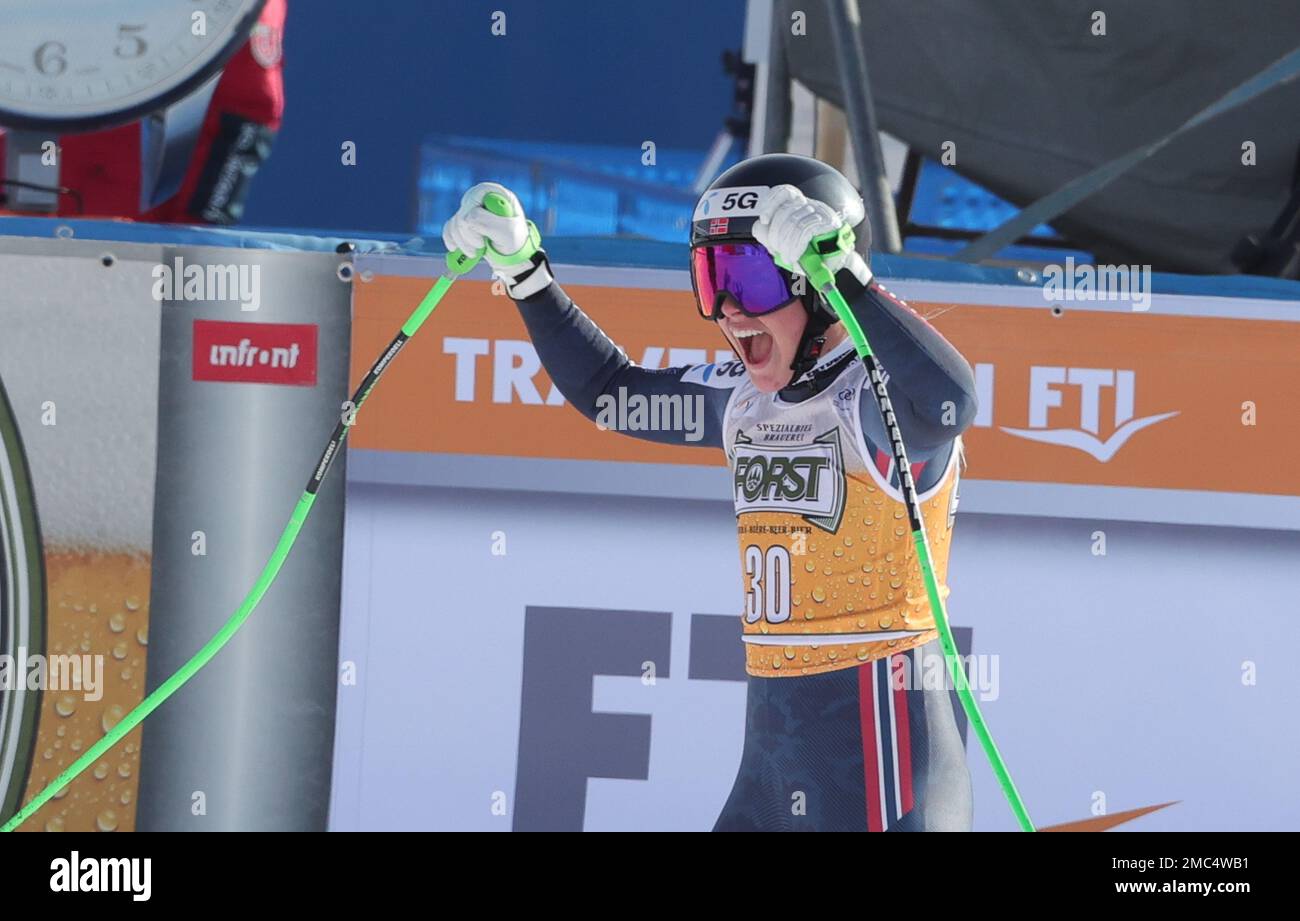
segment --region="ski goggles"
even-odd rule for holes
[[[792,290],[792,274],[776,265],[768,251],[757,243],[717,243],[698,246],[691,251],[691,276],[700,315],[706,319],[715,320],[721,318],[723,301],[727,295],[745,316],[764,316],[787,305],[799,297]]]

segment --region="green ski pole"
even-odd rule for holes
[[[863,330],[835,285],[833,275],[823,262],[826,257],[853,249],[855,236],[847,225],[836,232],[814,239],[799,262],[815,289],[824,296],[848,331],[858,354],[867,367],[874,395],[889,436],[909,519],[918,560],[924,579],[927,595],[949,672],[966,715],[1022,831],[1035,831],[1034,827],[1003,759],[984,721],[962,668],[933,566],[929,541],[925,530],[921,507],[902,437],[886,388],[881,364],[872,351]]]
[[[62,789],[108,751],[189,681],[224,648],[251,615],[278,575],[310,513],[320,486],[344,444],[352,421],[339,421],[271,555],[250,591],[233,615],[205,645],[38,794],[0,827],[0,832],[11,832],[29,818]],[[474,254],[453,251],[446,256],[447,268],[402,326],[398,333],[366,375],[352,397],[353,418],[383,373],[409,339],[415,335],[458,277],[470,271],[484,254],[484,250]],[[530,258],[540,244],[538,233],[530,221],[530,239],[519,252],[498,261],[515,262]],[[482,202],[488,210],[503,217],[512,214],[510,203],[497,193],[489,193]]]

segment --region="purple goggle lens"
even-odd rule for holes
[[[775,264],[767,250],[759,244],[739,243],[719,243],[699,246],[691,251],[691,274],[701,315],[707,319],[718,319],[724,296],[729,295],[744,315],[757,316],[769,313],[790,303],[796,297],[791,290],[790,275]]]

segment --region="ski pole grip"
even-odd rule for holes
[[[528,236],[524,244],[517,253],[506,255],[492,250],[495,263],[502,265],[508,265],[530,260],[535,252],[540,248],[540,237],[534,224],[528,222]],[[476,253],[464,253],[458,250],[447,254],[447,266],[450,273],[456,276],[466,274],[475,266],[491,246],[486,246]],[[508,198],[496,192],[487,192],[482,201],[482,207],[496,216],[507,217],[514,217],[514,209]]]
[[[475,253],[465,253],[457,250],[447,254],[447,266],[450,273],[459,276],[467,273],[477,264],[482,257],[487,248]],[[508,199],[499,193],[489,192],[483,197],[482,206],[491,213],[498,216],[507,217],[512,216],[513,209]]]
[[[490,192],[485,195],[482,203],[484,208],[490,212],[498,216],[507,217],[513,216],[513,210],[508,200],[503,196],[498,193]]]

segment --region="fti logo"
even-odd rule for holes
[[[1126,369],[1030,366],[1028,387],[1028,425],[1024,427],[997,426],[1000,430],[1015,437],[1080,450],[1102,463],[1109,462],[1136,433],[1180,414],[1175,410],[1141,417],[1136,415],[1136,374]],[[981,413],[976,425],[993,426],[994,413],[994,365],[982,363],[975,368]],[[1062,408],[1065,395],[1072,390],[1078,399],[1079,415],[1077,419],[1064,419],[1062,412],[1050,412]],[[1108,419],[1103,420],[1104,408],[1112,409]]]

